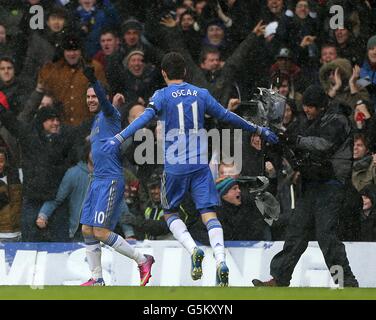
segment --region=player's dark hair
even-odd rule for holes
[[[186,65],[184,57],[179,53],[175,52],[170,52],[165,55],[162,60],[161,65],[161,69],[165,72],[166,72],[168,79],[173,80],[180,80],[184,79],[186,70]]]

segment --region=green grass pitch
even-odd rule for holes
[[[106,299],[111,300],[277,300],[281,299],[286,300],[376,300],[376,288],[351,288],[339,289],[317,288],[277,288],[231,287],[227,288],[211,287],[142,287],[118,286],[96,287],[60,286],[45,286],[42,288],[33,288],[26,286],[0,286],[0,300],[25,300],[29,299],[42,300],[102,300]]]

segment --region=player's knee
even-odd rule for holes
[[[94,235],[93,231],[93,227],[85,225],[82,225],[82,227],[81,231],[84,238],[91,237],[95,236]]]
[[[166,222],[168,226],[169,228],[170,226],[175,220],[179,220],[181,218],[175,213],[165,213],[164,216]]]
[[[208,208],[204,208],[199,210],[199,211],[201,215],[202,222],[206,225],[209,220],[213,219],[217,219],[217,215],[214,207],[210,207]]]
[[[110,232],[109,230],[102,228],[98,228],[94,227],[93,230],[94,237],[98,240],[103,241],[107,240],[108,237]]]
[[[172,208],[170,209],[166,209],[162,210],[164,211],[163,215],[166,222],[171,216],[178,216],[179,209],[177,208]]]

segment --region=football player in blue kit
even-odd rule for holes
[[[121,114],[109,101],[103,88],[95,76],[92,66],[84,66],[84,73],[90,83],[87,93],[87,103],[89,108],[97,110],[92,126],[90,135],[91,151],[94,168],[93,175],[82,209],[81,220],[82,232],[86,246],[86,257],[93,276],[81,286],[99,286],[104,285],[101,262],[101,247],[100,242],[107,244],[123,255],[135,260],[138,265],[141,280],[140,285],[145,286],[151,276],[151,268],[154,261],[153,256],[143,254],[137,251],[124,239],[113,231],[120,217],[121,211],[121,203],[124,193],[125,183],[119,150],[110,154],[102,151],[103,139],[111,137],[121,130]]]
[[[258,126],[247,121],[226,109],[215,100],[206,89],[199,88],[184,81],[186,66],[183,56],[176,52],[172,52],[165,55],[161,63],[162,74],[167,85],[168,86],[155,92],[143,114],[135,120],[126,128],[105,143],[102,147],[102,151],[110,154],[117,153],[121,144],[138,130],[143,127],[157,115],[163,126],[164,138],[164,173],[161,184],[161,196],[165,219],[170,230],[176,239],[187,249],[191,256],[191,276],[194,281],[202,277],[202,261],[204,257],[204,251],[198,247],[188,231],[184,222],[178,217],[177,210],[186,193],[190,192],[203,221],[207,228],[210,242],[216,261],[216,280],[218,286],[227,286],[229,270],[225,262],[225,252],[222,227],[216,215],[215,207],[219,205],[219,199],[211,172],[207,161],[201,161],[207,154],[207,142],[193,143],[204,129],[204,119],[206,114],[245,130],[258,134],[269,143],[278,143],[278,137],[267,128]]]

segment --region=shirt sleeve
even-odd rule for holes
[[[93,84],[93,88],[98,98],[101,109],[106,117],[110,117],[114,115],[113,114],[118,112],[117,110],[111,103],[107,98],[107,97],[103,88],[99,81],[98,80]]]
[[[206,108],[205,112],[215,118],[221,121],[229,123],[238,128],[244,129],[244,130],[252,132],[256,132],[260,135],[260,128],[256,125],[252,123],[247,121],[241,117],[230,111],[222,106],[217,100],[213,98],[206,89],[205,102]]]
[[[145,127],[155,116],[156,115],[155,110],[152,106],[148,106],[142,114],[129,125],[122,131],[115,136],[120,142],[124,141],[129,137],[135,134],[136,131],[140,129]]]
[[[144,112],[128,126],[121,132],[115,136],[119,141],[123,142],[129,137],[133,135],[138,130],[145,127],[147,123],[151,121],[156,115],[159,115],[162,109],[163,91],[158,89],[150,99],[149,103]]]
[[[159,115],[162,109],[163,103],[163,91],[158,89],[150,99],[148,107],[150,107],[154,109],[156,115]]]

